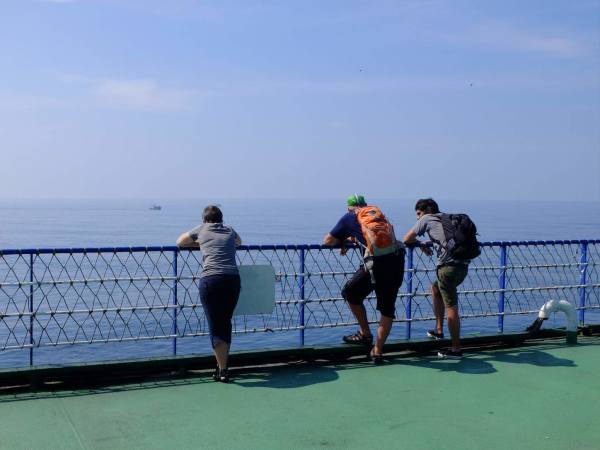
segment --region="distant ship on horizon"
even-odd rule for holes
[[[156,204],[152,205],[149,209],[155,211],[160,211],[162,208],[162,206]]]

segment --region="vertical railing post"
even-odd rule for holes
[[[580,278],[579,299],[579,319],[580,325],[584,325],[585,323],[586,290],[587,278],[587,258],[588,242],[582,242],[580,249],[581,254],[580,257]]]
[[[406,332],[406,339],[411,339],[412,313],[412,300],[414,296],[413,289],[413,261],[414,247],[407,247],[406,262],[405,267],[406,281],[406,285],[405,289],[407,294],[409,294],[408,300],[405,307],[405,317],[407,321]]]
[[[498,303],[498,332],[503,334],[504,326],[505,296],[506,282],[507,258],[507,246],[503,243],[500,248],[500,272],[498,282],[499,286]]]
[[[305,249],[301,247],[299,255],[299,271],[298,282],[300,302],[300,315],[299,319],[300,323],[300,333],[299,337],[300,341],[300,345],[303,346],[305,339],[305,273]]]
[[[33,324],[34,320],[33,313],[33,283],[34,279],[33,272],[34,267],[33,264],[34,260],[32,251],[29,260],[29,280],[30,284],[29,291],[29,320],[29,342],[30,346],[29,351],[29,365],[33,367],[33,346],[34,342],[33,335]]]
[[[177,324],[178,310],[178,296],[177,292],[178,284],[178,269],[177,265],[178,255],[178,250],[174,250],[173,252],[172,273],[173,278],[174,276],[172,294],[173,316],[172,333],[173,337],[173,355],[176,356],[177,354],[177,340],[178,328]]]

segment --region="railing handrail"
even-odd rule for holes
[[[5,255],[21,255],[37,254],[88,253],[123,253],[144,252],[167,251],[190,250],[199,250],[196,248],[182,248],[175,246],[133,246],[129,247],[77,247],[71,248],[67,247],[47,248],[5,249],[0,249],[0,256]],[[596,244],[600,244],[600,239],[580,239],[576,240],[542,240],[520,241],[495,241],[481,242],[480,245],[484,247],[503,246],[555,245]],[[319,244],[264,244],[254,245],[241,245],[238,249],[243,251],[246,250],[315,250],[333,248]],[[346,248],[353,248],[356,246],[347,245]]]
[[[0,350],[27,349],[33,366],[33,348],[86,343],[124,342],[169,339],[173,341],[173,355],[178,354],[178,339],[208,335],[202,304],[198,302],[197,281],[201,273],[202,261],[194,247],[189,249],[170,246],[61,247],[0,250]],[[505,318],[534,313],[548,296],[568,296],[577,306],[580,324],[585,324],[587,310],[600,311],[600,239],[501,241],[482,242],[481,256],[472,264],[466,283],[460,290],[463,318],[497,317],[498,333],[504,333]],[[355,324],[340,292],[361,262],[359,246],[347,245],[349,253],[338,252],[336,248],[315,244],[263,244],[239,246],[237,257],[238,264],[272,264],[275,269],[276,302],[273,314],[239,318],[234,322],[234,333],[249,334],[261,331],[299,332],[300,344],[304,343],[305,331],[310,329],[351,326]],[[411,339],[411,325],[435,319],[429,309],[430,284],[435,279],[436,261],[412,245],[406,251],[405,287],[398,295],[396,322],[406,324],[406,338]],[[374,296],[368,296],[369,323],[376,323]],[[281,345],[277,337],[273,344]]]

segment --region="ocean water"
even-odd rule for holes
[[[0,200],[0,249],[120,246],[172,246],[179,234],[201,222],[201,211],[206,204],[217,203],[223,209],[225,222],[235,228],[246,244],[318,244],[345,211],[344,200],[299,200],[295,199],[257,200],[230,199],[154,200]],[[467,212],[478,226],[481,241],[566,240],[575,239],[600,239],[600,203],[566,202],[474,202],[446,201],[439,204],[445,212]],[[171,341],[163,341],[81,345],[35,349],[35,364],[62,363],[147,356],[165,356],[171,353]],[[398,236],[402,236],[415,222],[414,200],[370,199],[371,203],[379,205],[394,225]],[[306,344],[331,344],[339,342],[341,335],[348,332],[348,327],[320,330],[307,330]],[[179,353],[209,353],[208,337],[180,339]],[[0,351],[0,366],[15,366],[28,364],[28,350]],[[472,320],[463,325],[463,334],[488,332],[495,327],[495,318]],[[234,336],[233,349],[261,348],[264,337],[252,335]],[[297,332],[280,334],[278,346],[292,346],[298,343]],[[391,338],[404,338],[404,326],[395,326]],[[417,323],[414,330],[421,333],[430,323]],[[148,208],[153,203],[162,204],[162,211],[153,211]]]
[[[196,200],[163,200],[158,202],[164,208],[160,211],[150,211],[149,206],[157,200],[0,200],[0,248],[39,248],[156,245],[173,245],[179,234],[201,222],[201,213],[204,206],[212,202],[220,205],[224,213],[224,221],[236,229],[246,244],[291,244],[320,243],[323,237],[345,211],[344,200],[283,200],[200,199]],[[600,237],[600,202],[562,202],[446,201],[439,204],[444,212],[467,212],[478,226],[481,241],[561,240],[566,239],[596,239]],[[415,223],[414,200],[368,199],[374,204],[378,204],[394,225],[398,235],[402,235]]]

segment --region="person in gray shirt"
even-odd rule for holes
[[[406,234],[403,239],[405,244],[417,244],[423,252],[430,256],[434,253],[416,238],[427,233],[432,242],[438,258],[436,266],[436,280],[431,286],[433,310],[436,318],[436,328],[427,332],[428,336],[437,339],[443,339],[444,306],[447,313],[449,331],[451,336],[452,345],[451,350],[437,353],[440,357],[454,359],[463,358],[460,343],[460,323],[457,288],[464,280],[468,272],[469,261],[452,258],[452,251],[454,245],[452,225],[450,221],[445,219],[444,214],[440,212],[437,204],[432,198],[418,200],[415,206],[415,210],[418,221]]]
[[[214,381],[229,382],[228,360],[232,331],[232,318],[240,293],[240,279],[235,257],[236,247],[241,246],[241,239],[234,229],[224,225],[222,212],[217,206],[211,205],[205,208],[203,212],[203,224],[181,234],[176,243],[178,247],[189,248],[195,248],[199,247],[202,253],[202,271],[199,282],[200,297],[209,327],[211,342],[218,366],[213,377]]]

